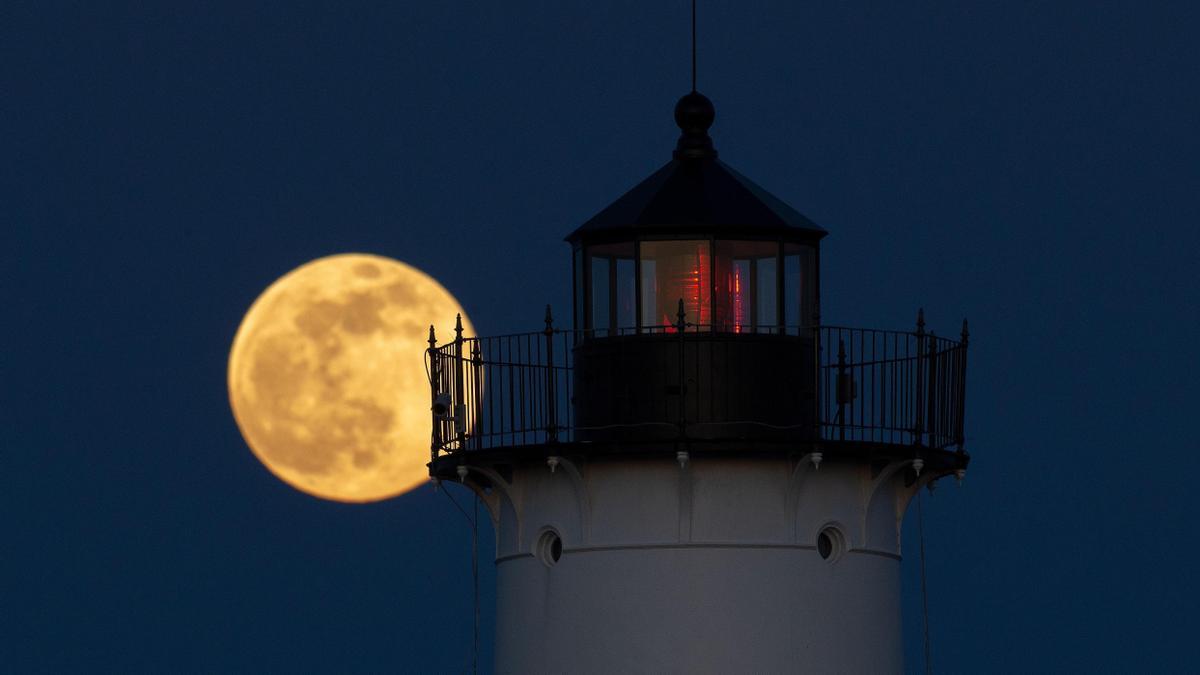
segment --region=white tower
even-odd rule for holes
[[[707,134],[715,113],[708,99],[694,91],[680,100],[674,115],[683,132],[672,161],[573,232],[574,330],[554,329],[548,309],[545,331],[495,338],[462,336],[429,350],[434,403],[433,477],[461,481],[482,495],[497,529],[497,673],[651,673],[902,672],[900,597],[901,522],[909,501],[923,484],[967,469],[962,433],[967,336],[956,342],[926,333],[920,317],[915,333],[829,327],[819,324],[819,243],[827,232],[720,161]]]

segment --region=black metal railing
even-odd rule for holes
[[[677,325],[613,331],[556,330],[548,307],[542,332],[489,337],[466,337],[459,322],[452,341],[438,346],[431,327],[427,359],[434,412],[431,445],[433,459],[444,453],[573,441],[590,428],[577,426],[574,409],[575,379],[574,347],[589,340],[640,334],[675,334],[695,340],[712,327],[686,323],[681,315]],[[814,395],[811,399],[813,425],[821,440],[924,446],[936,448],[962,447],[968,334],[965,320],[960,340],[947,339],[925,331],[923,311],[913,333],[827,326],[757,331],[813,338],[797,341],[797,349],[811,350]],[[678,372],[680,397],[677,428],[685,436],[689,427],[707,424],[704,411],[688,407],[684,400],[686,369],[681,365]],[[738,423],[770,425],[764,420],[748,419]],[[755,377],[769,377],[770,373],[751,373]]]
[[[968,337],[966,321],[959,342],[926,332],[921,311],[916,332],[903,332],[824,326],[817,329],[819,419],[823,439],[894,444],[917,444],[938,448],[963,445],[966,361]]]
[[[571,348],[575,339],[571,332],[555,330],[547,307],[546,327],[542,332],[485,337],[463,337],[461,322],[455,327],[455,340],[437,347],[432,327],[427,358],[434,407],[432,445],[434,457],[443,452],[546,443],[571,439]]]

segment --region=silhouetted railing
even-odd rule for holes
[[[575,338],[571,332],[554,330],[547,309],[546,329],[540,332],[489,337],[464,337],[458,324],[454,341],[436,347],[432,330],[427,361],[434,405],[432,449],[435,457],[441,452],[536,444],[571,439],[571,351]]]
[[[574,348],[586,341],[654,334],[659,341],[673,334],[690,341],[705,340],[705,333],[727,344],[731,334],[688,323],[611,332],[554,329],[548,307],[544,331],[491,337],[465,337],[459,324],[453,341],[437,346],[431,329],[427,363],[432,388],[433,416],[432,457],[442,453],[576,441],[599,428],[576,425]],[[963,445],[967,335],[965,321],[960,342],[926,333],[921,315],[915,333],[825,326],[755,331],[793,337],[796,350],[807,350],[813,362],[811,409],[796,417],[808,420],[812,439],[944,448]],[[695,387],[701,369],[721,362],[719,350],[710,350],[708,363],[685,364],[681,348],[678,368],[670,371],[680,382],[664,387],[678,395],[678,415],[669,421],[609,425],[628,428],[627,437],[636,441],[639,428],[659,427],[656,438],[667,432],[683,438],[702,427],[732,423],[710,421],[722,416],[688,401],[689,383]],[[775,419],[747,419],[739,416],[736,425],[779,429]],[[765,381],[777,372],[737,372],[736,376]],[[786,383],[801,388],[805,383]]]
[[[823,326],[818,328],[819,380],[819,418],[824,439],[893,444],[918,444],[938,448],[963,445],[967,335],[965,321],[960,342],[925,333],[922,316],[914,333]]]

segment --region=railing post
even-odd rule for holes
[[[914,377],[916,388],[914,406],[914,416],[913,445],[922,445],[924,429],[924,382],[925,348],[925,321],[923,307],[918,310],[916,337],[916,360]]]
[[[938,355],[936,334],[931,331],[928,340],[927,375],[928,379],[926,412],[927,416],[926,431],[929,437],[931,446],[940,446],[940,434],[944,434],[946,430],[939,424],[938,413],[938,397],[940,393],[937,380],[938,362]]]
[[[464,377],[463,334],[462,316],[460,312],[456,319],[454,349],[455,360],[454,375],[454,404],[452,412],[456,420],[456,436],[459,449],[463,448],[465,437],[465,420],[464,385],[463,381]]]
[[[684,374],[685,364],[684,351],[685,347],[686,311],[681,297],[678,301],[676,330],[679,338],[678,343],[677,383],[679,400],[678,407],[678,433],[680,440],[686,437]]]
[[[472,421],[474,425],[474,433],[473,437],[476,449],[482,449],[483,438],[482,407],[482,391],[483,381],[482,370],[483,362],[481,350],[481,341],[477,336],[472,345],[472,399],[471,403],[472,411]]]
[[[960,361],[958,376],[959,382],[957,408],[956,440],[959,452],[963,451],[964,443],[965,390],[967,358],[969,337],[968,324],[964,317],[961,334]]]
[[[813,374],[812,382],[813,390],[813,418],[814,440],[822,439],[824,434],[824,426],[825,422],[822,407],[824,391],[822,384],[824,376],[822,364],[822,334],[822,328],[818,325],[813,325],[813,352],[812,356]]]
[[[545,314],[545,326],[544,331],[546,351],[546,392],[547,400],[546,405],[547,417],[546,431],[548,443],[553,443],[557,441],[557,424],[555,380],[553,341],[554,332],[551,306],[547,303]]]
[[[431,323],[429,330],[427,356],[430,366],[429,372],[431,396],[430,400],[432,429],[431,440],[431,461],[436,461],[442,441],[442,434],[441,423],[433,409],[438,394],[439,374],[439,362],[436,344],[435,328]]]
[[[839,440],[845,440],[845,405],[847,396],[844,390],[846,379],[845,344],[844,340],[839,335],[838,372],[838,376],[835,388],[835,394],[838,406]]]

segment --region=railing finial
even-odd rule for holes
[[[677,330],[682,333],[686,327],[686,315],[684,302],[681,297],[678,301],[677,310]]]
[[[917,335],[925,335],[925,319],[923,307],[918,309],[917,324]]]
[[[465,447],[466,432],[464,383],[465,377],[464,372],[465,360],[463,352],[463,326],[461,312],[456,317],[455,337],[452,363],[453,371],[453,389],[454,415],[456,419],[454,425],[457,448],[461,450]],[[460,408],[464,411],[459,413]]]
[[[967,346],[969,339],[968,321],[965,317],[963,320],[961,335],[961,342],[963,346]]]
[[[553,333],[553,319],[551,305],[547,304],[546,306],[544,319],[545,323],[545,328],[544,333],[549,335]]]
[[[429,328],[429,334],[428,338],[429,348],[432,350],[436,348],[437,340],[436,341],[435,329],[432,323]]]

